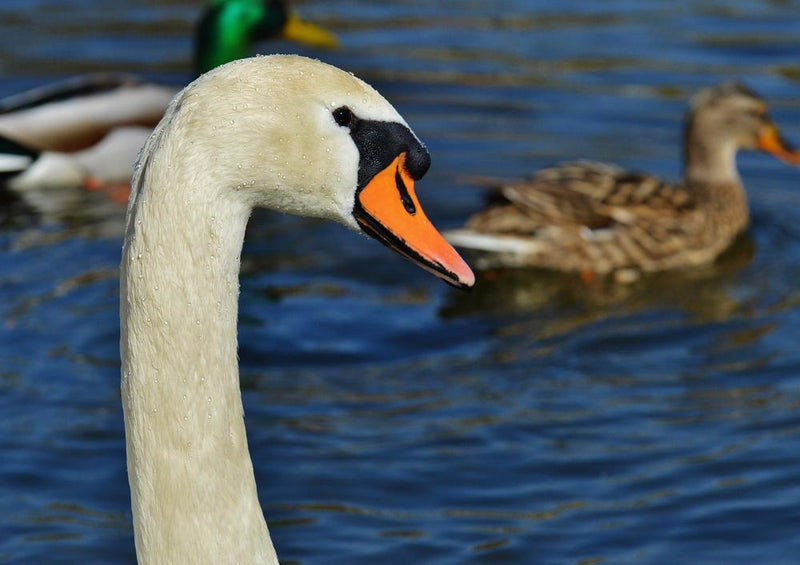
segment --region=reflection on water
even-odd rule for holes
[[[109,198],[107,194],[98,192],[90,192],[80,187],[30,187],[21,192],[7,189],[4,197],[3,210],[0,214],[0,226],[17,227],[26,224],[63,225],[68,231],[67,236],[79,233],[100,237],[117,237],[121,235],[124,222],[125,207]]]
[[[440,312],[446,316],[453,316],[495,312],[516,313],[543,311],[558,312],[556,323],[561,324],[565,319],[564,314],[572,310],[578,310],[589,319],[623,311],[635,311],[653,308],[682,310],[701,320],[724,320],[734,315],[741,305],[735,296],[726,291],[726,283],[748,266],[754,257],[755,247],[751,238],[743,236],[712,265],[690,270],[661,273],[649,275],[631,284],[617,284],[612,278],[600,278],[586,281],[575,275],[532,269],[506,269],[485,271],[479,274],[480,283],[470,294],[454,293],[448,296],[449,303]]]
[[[457,293],[368,240],[323,222],[258,212],[251,221],[243,257],[240,353],[248,431],[262,502],[284,563],[459,563],[794,563],[799,552],[800,399],[798,210],[800,173],[760,155],[743,155],[738,162],[754,213],[751,232],[713,267],[646,278],[626,287],[525,270],[486,273],[472,294]],[[608,1],[522,2],[295,2],[300,13],[337,31],[344,45],[338,52],[314,54],[366,77],[391,99],[431,150],[434,165],[417,190],[433,220],[444,228],[459,224],[482,203],[483,189],[470,180],[479,177],[518,178],[548,164],[583,157],[610,161],[673,178],[678,174],[680,125],[687,97],[699,87],[736,77],[762,93],[789,138],[800,139],[799,49],[795,2]],[[16,563],[134,563],[118,384],[117,270],[123,210],[101,194],[78,192],[20,194],[0,206],[0,520],[0,562]],[[84,70],[125,70],[172,82],[186,80],[196,2],[143,0],[99,5],[81,0],[7,1],[0,5],[1,95]],[[277,43],[261,47],[283,51],[297,47]]]

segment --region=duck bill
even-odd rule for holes
[[[328,48],[333,48],[338,47],[339,43],[338,38],[332,33],[319,26],[303,20],[291,12],[288,16],[287,22],[282,32],[282,37],[287,40],[305,44],[315,47]]]
[[[428,220],[421,207],[414,191],[414,181],[405,169],[406,154],[402,153],[387,167],[372,178],[357,194],[353,214],[362,230],[409,260],[455,287],[465,289],[472,287],[475,280],[474,274],[466,263]]]
[[[758,148],[776,157],[786,163],[796,165],[800,165],[800,152],[785,140],[780,134],[776,126],[770,124],[763,127],[758,136]]]

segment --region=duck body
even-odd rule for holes
[[[712,262],[747,228],[749,220],[747,199],[734,162],[739,148],[762,149],[790,163],[800,162],[800,156],[781,139],[766,112],[766,105],[751,91],[739,85],[727,84],[700,92],[694,99],[686,119],[684,149],[684,177],[681,183],[670,183],[648,174],[627,171],[616,166],[591,162],[568,163],[538,172],[528,180],[499,186],[486,210],[471,217],[465,228],[446,233],[447,238],[457,246],[476,251],[475,265],[481,268],[510,267],[533,267],[586,274],[606,275],[623,272],[654,272],[692,267]]]
[[[0,100],[0,135],[37,151],[72,152],[85,149],[99,142],[114,128],[122,126],[140,126],[152,128],[158,123],[171,99],[178,92],[178,88],[151,83],[133,75],[117,73],[98,73],[74,77],[8,97]]]
[[[258,499],[245,430],[239,380],[236,340],[240,257],[247,221],[254,207],[330,219],[375,238],[453,285],[465,287],[475,282],[470,270],[427,220],[414,193],[414,183],[425,174],[431,158],[400,115],[375,90],[349,74],[319,62],[295,56],[271,56],[235,61],[202,76],[176,97],[142,151],[132,184],[121,267],[121,324],[122,392],[133,519],[138,563],[274,564],[278,562]]]
[[[93,74],[73,78],[0,100],[0,161],[7,185],[19,192],[32,188],[80,187],[90,179],[99,179],[106,183],[127,183],[137,153],[178,89],[145,82],[131,75],[119,74]]]
[[[132,75],[120,73],[97,73],[75,77],[18,94],[0,100],[0,169],[12,188],[19,191],[32,187],[45,187],[128,184],[136,155],[144,140],[137,128],[152,128],[158,123],[172,98],[181,88],[153,83]],[[197,26],[194,67],[198,74],[237,58],[246,56],[254,41],[280,36],[291,40],[325,46],[335,45],[335,37],[320,28],[295,18],[281,0],[219,0],[208,5]],[[4,149],[2,139],[8,140]]]
[[[449,240],[458,246],[484,251],[476,260],[478,267],[535,267],[580,273],[609,274],[621,269],[634,268],[647,273],[710,263],[746,228],[748,221],[747,204],[741,184],[734,180],[709,187],[695,187],[667,183],[654,176],[630,172],[612,165],[590,162],[575,162],[541,171],[526,182],[507,185],[498,190],[502,199],[468,221],[467,229],[447,233]]]

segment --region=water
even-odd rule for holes
[[[261,213],[250,224],[243,260],[240,336],[243,392],[250,444],[262,501],[279,553],[286,564],[582,564],[793,564],[800,560],[800,318],[799,172],[761,154],[738,159],[753,209],[753,229],[718,265],[688,274],[663,276],[623,289],[588,287],[576,280],[538,273],[508,273],[482,278],[473,294],[459,294],[370,241],[326,223]],[[788,138],[800,139],[800,43],[797,1],[708,1],[418,2],[298,2],[301,13],[338,31],[344,47],[333,54],[305,50],[367,78],[393,102],[433,152],[433,168],[417,188],[428,213],[440,227],[454,227],[481,204],[480,177],[515,178],[559,160],[588,156],[673,177],[678,174],[679,127],[686,100],[696,88],[736,77],[762,93]],[[62,194],[44,198],[51,209],[38,213],[19,203],[3,206],[0,259],[0,563],[134,563],[118,384],[117,270],[121,212],[98,195]],[[172,81],[186,78],[189,34],[198,2],[142,0],[102,5],[87,0],[5,1],[0,9],[1,95],[86,70],[122,69]],[[286,44],[264,45],[261,50],[298,50]]]

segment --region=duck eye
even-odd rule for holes
[[[350,127],[353,125],[355,118],[351,110],[348,107],[344,106],[334,110],[333,115],[334,119],[339,126]]]
[[[746,111],[749,116],[754,117],[759,120],[763,120],[767,119],[767,109],[761,106],[757,106]]]

